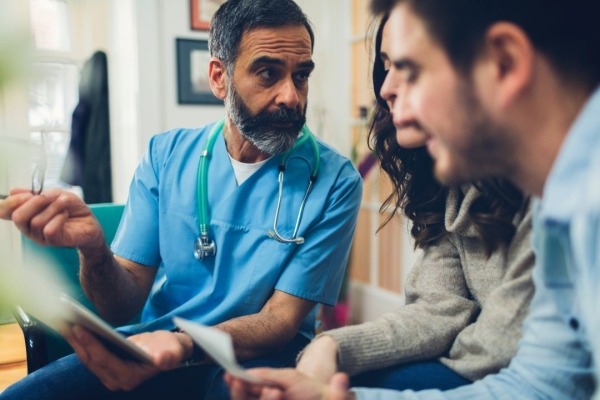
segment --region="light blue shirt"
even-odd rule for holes
[[[530,307],[530,314],[524,324],[524,334],[515,357],[507,368],[471,385],[445,392],[431,390],[422,392],[356,389],[358,399],[533,399],[541,398],[556,399],[587,399],[592,396],[599,373],[600,357],[600,89],[589,99],[567,136],[545,184],[543,199],[537,201],[534,219],[534,249],[536,253],[536,266],[534,270],[535,294]]]
[[[152,137],[147,153],[136,170],[120,226],[112,245],[114,254],[158,270],[151,292],[142,312],[142,324],[124,330],[134,332],[173,328],[172,317],[177,316],[209,325],[214,325],[232,318],[259,312],[275,289],[305,299],[330,305],[335,304],[345,269],[361,197],[362,182],[351,162],[319,141],[321,163],[317,180],[307,200],[298,234],[306,239],[303,244],[283,244],[269,237],[266,232],[273,227],[278,191],[278,157],[273,157],[238,187],[222,134],[217,138],[208,169],[208,201],[211,218],[210,233],[217,245],[216,256],[198,260],[193,256],[194,243],[199,234],[197,194],[197,172],[199,159],[212,125],[198,129],[175,130]],[[291,154],[285,174],[283,195],[278,227],[280,232],[287,237],[292,234],[299,208],[307,186],[310,173],[307,164],[292,156],[302,155],[314,166],[314,154],[308,141]],[[310,338],[314,333],[315,315],[314,309],[301,325],[300,333]]]

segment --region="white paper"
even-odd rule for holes
[[[235,358],[231,336],[227,332],[174,316],[173,320],[177,326],[188,334],[194,341],[199,346],[215,361],[228,372],[232,375],[251,383],[265,383],[258,378],[250,374],[242,367],[237,362]]]

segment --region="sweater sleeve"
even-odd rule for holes
[[[497,265],[506,270],[502,280],[492,287],[481,306],[481,311],[476,321],[465,328],[458,336],[447,358],[443,358],[442,362],[465,377],[471,380],[480,379],[489,374],[498,372],[502,368],[507,366],[516,352],[516,346],[522,335],[522,327],[523,321],[529,310],[529,304],[533,295],[532,270],[534,263],[534,256],[531,244],[531,213],[527,212],[519,223],[514,237],[506,250],[505,265]]]
[[[332,337],[338,345],[338,368],[352,375],[368,370],[384,368],[395,364],[438,357],[447,352],[458,334],[479,311],[477,303],[470,298],[458,252],[448,235],[426,249],[412,268],[405,287],[407,304],[394,312],[385,314],[372,322],[342,328],[322,333]]]

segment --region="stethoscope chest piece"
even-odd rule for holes
[[[203,257],[210,257],[215,256],[216,252],[216,245],[214,240],[210,240],[207,236],[199,236],[196,240],[194,244],[194,257],[199,260],[205,259]]]

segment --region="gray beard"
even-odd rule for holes
[[[292,148],[305,122],[305,117],[306,105],[303,113],[301,114],[292,109],[286,108],[281,108],[275,112],[269,112],[263,111],[256,115],[252,114],[229,80],[227,86],[227,96],[225,102],[227,110],[228,116],[237,127],[241,134],[262,152],[272,155],[284,153]],[[273,127],[272,122],[292,122],[292,126],[288,128]]]

